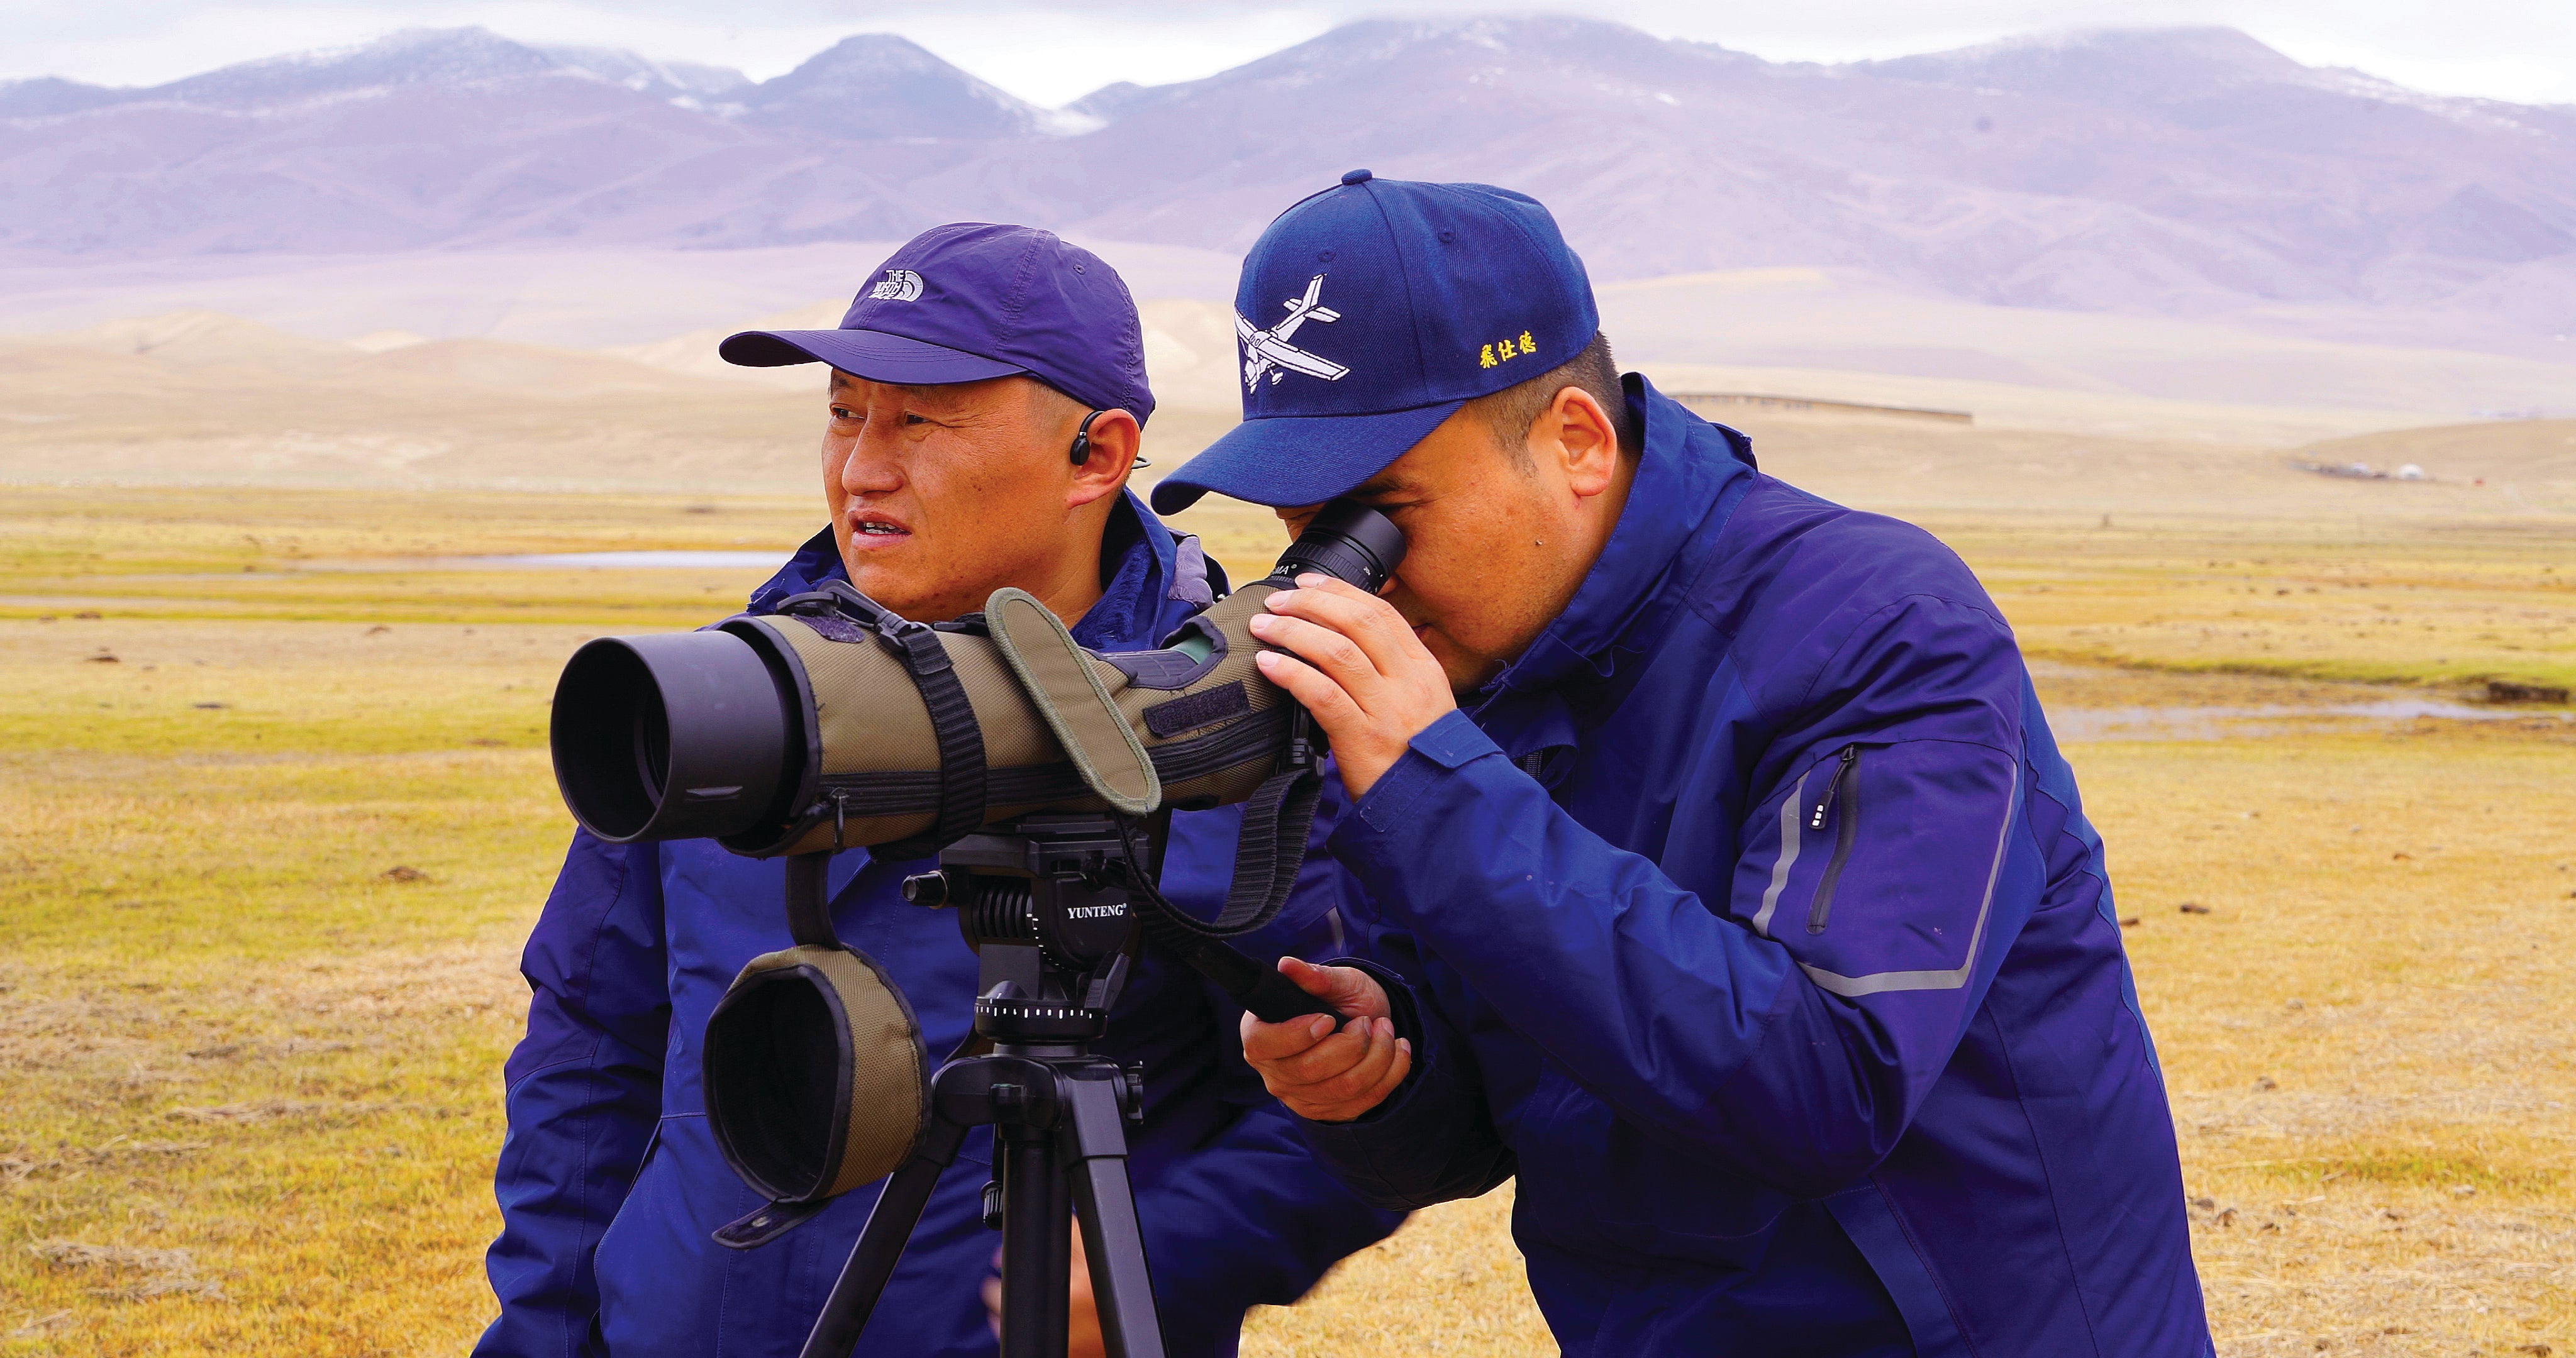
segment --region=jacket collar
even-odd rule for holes
[[[1223,576],[1204,555],[1194,537],[1175,536],[1131,490],[1113,508],[1102,542],[1103,595],[1070,630],[1078,642],[1095,650],[1150,648],[1215,597]],[[814,590],[829,581],[849,578],[829,526],[804,543],[770,580],[753,592],[747,608],[752,613],[771,613],[788,597]]]
[[[1547,688],[1578,678],[1607,678],[1615,668],[1610,650],[1663,591],[1677,561],[1710,518],[1730,484],[1755,473],[1749,439],[1735,430],[1706,421],[1658,391],[1639,374],[1623,378],[1629,406],[1644,433],[1638,468],[1613,534],[1567,607],[1522,654],[1478,692],[1486,702],[1507,692]]]

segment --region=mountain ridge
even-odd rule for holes
[[[2260,307],[2486,308],[2519,333],[2576,332],[2576,110],[2417,93],[2357,72],[2305,66],[2231,28],[2080,30],[1864,63],[1785,63],[1588,19],[1467,17],[1360,21],[1198,81],[1108,85],[1058,110],[1037,109],[894,35],[853,35],[771,81],[602,48],[534,47],[479,29],[406,31],[374,44],[265,59],[133,91],[44,78],[0,85],[0,249],[31,261],[606,244],[725,248],[900,237],[942,220],[1017,220],[1096,236],[1238,251],[1285,205],[1365,163],[1383,176],[1499,182],[1545,198],[1602,279],[1772,266],[1858,268],[1969,301],[2197,316]]]

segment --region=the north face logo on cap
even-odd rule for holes
[[[1289,370],[1331,381],[1342,379],[1350,369],[1288,343],[1306,320],[1328,323],[1340,320],[1340,313],[1318,305],[1325,274],[1313,275],[1303,296],[1282,302],[1289,314],[1267,331],[1258,329],[1238,312],[1237,325],[1239,339],[1244,349],[1244,378],[1248,393],[1256,390],[1265,372],[1275,386]]]
[[[871,288],[869,295],[872,299],[909,302],[918,299],[925,286],[920,274],[910,270],[896,269],[887,271],[886,277]]]

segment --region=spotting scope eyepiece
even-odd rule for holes
[[[572,656],[556,688],[550,742],[558,784],[577,821],[610,843],[705,837],[752,856],[901,842],[927,849],[986,823],[1043,811],[1088,811],[1153,804],[1208,806],[1247,799],[1291,749],[1292,700],[1259,675],[1247,623],[1264,597],[1312,570],[1376,593],[1404,558],[1403,534],[1379,513],[1348,500],[1329,503],[1279,559],[1272,574],[1193,617],[1163,650],[1106,655],[1081,651],[1034,599],[1005,589],[984,617],[934,629],[898,618],[842,583],[785,601],[776,615],[740,615],[703,632],[593,639]],[[1136,777],[1104,793],[1099,770],[1126,757]]]
[[[1335,500],[1318,512],[1307,528],[1281,556],[1270,575],[1273,580],[1291,581],[1299,574],[1311,571],[1326,574],[1374,595],[1398,568],[1408,548],[1403,535],[1383,514],[1351,500]]]

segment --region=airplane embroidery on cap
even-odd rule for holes
[[[886,277],[871,288],[869,295],[871,299],[909,302],[919,299],[924,287],[924,281],[918,273],[910,270],[896,269],[887,271]]]
[[[1269,330],[1259,330],[1238,313],[1237,331],[1245,352],[1244,377],[1248,393],[1257,389],[1261,377],[1267,372],[1273,385],[1279,383],[1290,370],[1331,381],[1344,377],[1351,369],[1296,347],[1288,342],[1306,320],[1330,323],[1340,319],[1340,313],[1318,305],[1324,274],[1313,275],[1303,297],[1282,302],[1289,314]]]

